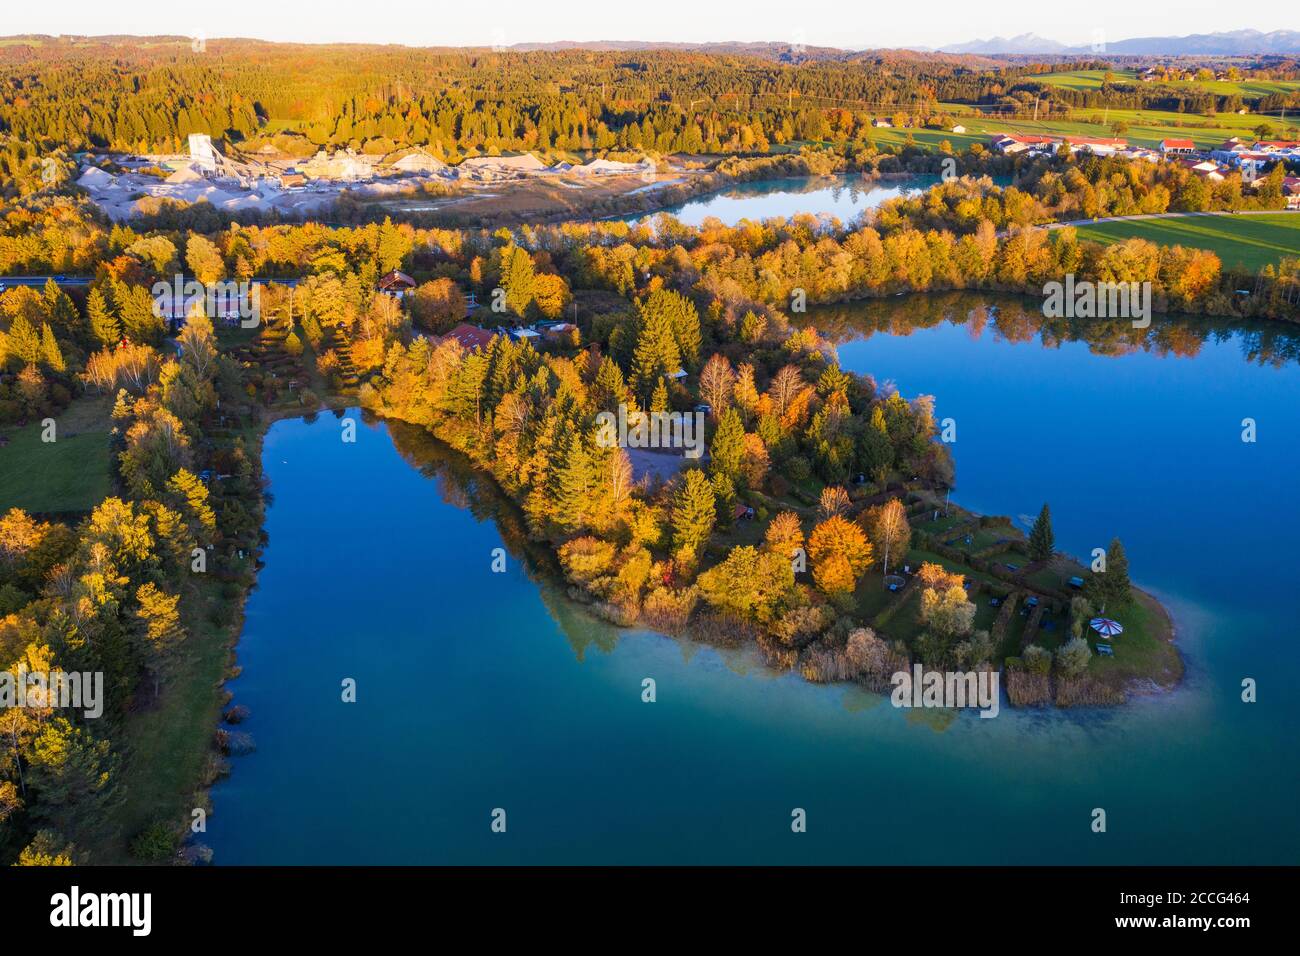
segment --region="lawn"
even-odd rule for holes
[[[1210,92],[1220,96],[1239,95],[1248,98],[1262,97],[1274,93],[1286,93],[1300,90],[1300,82],[1288,80],[1263,80],[1243,79],[1238,81],[1226,80],[1183,80],[1156,84],[1161,87]],[[1141,84],[1136,70],[1084,70],[1045,74],[1034,79],[1048,85],[1077,90],[1099,89],[1107,72],[1111,72],[1114,84]]]
[[[1181,245],[1215,252],[1226,267],[1243,267],[1255,272],[1268,264],[1277,264],[1283,257],[1300,258],[1300,212],[1257,215],[1194,216],[1095,223],[1077,227],[1079,238],[1108,244],[1135,237],[1146,239],[1162,245]]]
[[[1079,70],[1046,74],[1032,78],[1043,84],[1076,90],[1091,89],[1099,89],[1102,85],[1104,77],[1108,72],[1112,75],[1114,83],[1119,84],[1138,82],[1135,70]]]
[[[42,442],[42,423],[36,420],[21,428],[0,426],[0,433],[9,439],[7,446],[0,448],[0,513],[16,506],[32,513],[86,512],[112,492],[112,463],[109,439],[111,402],[110,396],[87,396],[75,401],[55,419],[55,442]]]
[[[219,582],[203,582],[183,603],[183,617],[190,635],[171,667],[161,698],[153,706],[129,713],[119,739],[125,755],[118,778],[125,796],[104,818],[89,842],[98,850],[97,863],[129,863],[126,851],[130,841],[149,824],[160,821],[174,825],[189,824],[193,808],[204,805],[196,791],[203,784],[223,701],[218,689],[230,657],[230,647],[240,625],[221,627],[211,621],[211,612],[223,599]]]
[[[1123,625],[1125,631],[1110,641],[1113,651],[1112,657],[1094,656],[1089,669],[1091,675],[1120,687],[1135,679],[1149,678],[1164,686],[1172,686],[1182,677],[1183,663],[1171,640],[1172,624],[1167,614],[1153,597],[1135,589],[1133,602],[1127,607],[1107,610],[1106,617],[1113,617]],[[1084,632],[1094,650],[1099,642],[1097,634],[1089,628]]]
[[[860,580],[855,593],[859,616],[864,620],[870,621],[893,600],[897,597],[896,593],[888,590],[884,583],[883,576],[878,568],[872,568]]]
[[[1254,128],[1266,121],[1285,139],[1292,135],[1285,132],[1296,125],[1289,118],[1285,126],[1275,117],[1265,117],[1255,114],[1219,114],[1212,116],[1162,111],[1148,111],[1100,107],[1075,110],[1068,119],[1058,118],[1033,120],[1022,118],[984,117],[960,118],[968,132],[962,136],[946,134],[956,148],[963,148],[958,144],[973,140],[986,144],[994,133],[1011,132],[1026,134],[1111,137],[1115,135],[1112,124],[1123,123],[1129,128],[1120,135],[1133,144],[1155,147],[1163,138],[1190,138],[1201,148],[1215,147],[1232,136],[1255,140]],[[876,130],[875,133],[906,134],[905,130]],[[954,114],[960,116],[961,106],[953,105]],[[877,135],[882,145],[887,140]]]

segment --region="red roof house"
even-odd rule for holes
[[[378,282],[379,290],[385,292],[404,292],[415,288],[417,284],[413,278],[399,270],[393,270],[381,277]]]
[[[462,322],[448,332],[444,339],[456,339],[467,351],[474,351],[485,348],[495,336],[493,332]]]

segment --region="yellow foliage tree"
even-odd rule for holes
[[[808,540],[808,553],[813,565],[813,578],[818,587],[827,593],[852,591],[856,586],[857,578],[870,566],[872,559],[872,548],[861,527],[839,515],[834,515],[816,526]]]

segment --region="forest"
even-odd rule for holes
[[[770,664],[818,680],[857,680],[873,687],[915,658],[930,667],[1008,667],[1035,687],[1053,679],[1087,700],[1090,651],[1077,634],[1056,653],[1005,654],[995,631],[975,626],[974,583],[934,561],[920,567],[920,630],[906,641],[889,633],[885,612],[864,621],[853,598],[867,573],[906,551],[928,492],[952,486],[954,469],[927,396],[910,397],[838,367],[833,333],[806,321],[805,308],[904,293],[986,290],[1041,296],[1044,283],[1067,273],[1103,282],[1151,282],[1158,311],[1295,320],[1300,293],[1300,260],[1248,276],[1225,270],[1214,253],[1133,240],[1102,246],[1040,225],[1070,218],[1182,210],[1279,207],[1280,171],[1248,196],[1235,176],[1213,187],[1179,166],[1062,154],[1017,165],[1015,185],[995,185],[978,153],[962,157],[964,175],[849,224],[809,217],[688,226],[666,214],[633,225],[621,220],[458,230],[384,221],[347,225],[230,222],[185,209],[168,222],[110,223],[75,192],[43,193],[0,209],[0,275],[67,272],[91,277],[86,288],[17,286],[0,292],[0,427],[16,433],[90,401],[104,404],[113,493],[82,510],[49,515],[12,508],[0,515],[0,664],[10,670],[103,672],[109,696],[104,718],[93,723],[40,706],[0,713],[0,861],[39,864],[106,860],[175,861],[187,834],[178,808],[196,806],[243,740],[216,692],[263,543],[260,437],[268,419],[350,404],[425,427],[494,479],[517,506],[531,537],[551,548],[574,595],[610,620],[757,644]],[[427,140],[448,157],[488,148],[723,149],[810,138],[869,136],[868,114],[795,104],[789,65],[757,58],[575,52],[541,59],[535,71],[511,70],[512,54],[346,48],[344,71],[328,53],[212,42],[201,55],[180,43],[155,49],[3,48],[0,118],[15,183],[46,150],[174,148],[197,128],[251,148],[269,138],[317,145]],[[904,58],[869,70],[834,60],[799,65],[800,97],[851,98],[923,113],[942,100],[998,98],[1035,71],[1021,66],[977,69]],[[707,408],[709,460],[660,482],[639,481],[626,454],[593,439],[600,411],[688,411]],[[258,330],[218,327],[198,309],[172,340],[148,290],[181,272],[204,282],[263,279]],[[136,722],[196,686],[198,743],[175,786],[153,803]],[[538,347],[500,333],[475,350],[446,334],[469,315],[471,294],[481,303],[473,318],[492,329],[575,319]],[[1093,605],[1130,601],[1127,573],[1091,581],[1069,613],[1077,624]],[[1193,348],[1193,333],[1134,340],[1111,328],[1106,347]],[[399,268],[417,283],[406,298],[378,292],[378,278]],[[1029,546],[1051,559],[1050,518],[1042,519]],[[1124,568],[1123,545],[1112,543],[1113,566]]]
[[[266,147],[294,156],[308,156],[321,147],[351,147],[380,155],[403,145],[420,145],[447,162],[507,150],[534,150],[546,155],[605,150],[695,154],[761,154],[794,143],[824,143],[863,149],[874,145],[872,119],[885,116],[896,126],[943,128],[955,109],[1044,118],[1078,107],[1105,105],[1198,112],[1236,109],[1240,100],[1145,83],[1140,89],[1114,84],[1090,92],[1037,83],[1034,76],[1056,69],[1105,68],[1105,63],[1021,64],[886,51],[788,63],[764,57],[647,50],[636,53],[565,51],[532,54],[485,50],[429,50],[357,46],[305,46],[224,40],[195,44],[180,38],[147,44],[46,38],[43,42],[0,47],[0,173],[10,194],[30,194],[43,180],[42,158],[59,162],[84,149],[156,154],[180,152],[190,132],[210,133],[227,151],[254,153]]]

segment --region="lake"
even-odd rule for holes
[[[699,226],[707,218],[713,217],[730,226],[745,218],[759,220],[774,217],[787,218],[801,214],[826,215],[848,222],[865,210],[875,208],[888,200],[927,189],[939,181],[939,176],[925,175],[897,179],[865,180],[858,176],[835,175],[822,177],[788,177],[740,183],[719,191],[666,207],[653,213],[627,217],[625,221],[632,222],[662,212],[670,213],[686,225]]]
[[[344,443],[334,414],[274,424],[263,457],[275,498],[267,514],[268,546],[237,654],[243,675],[229,683],[258,747],[215,787],[207,842],[218,864],[439,863],[1293,864],[1300,852],[1295,796],[1300,785],[1293,695],[1299,676],[1294,600],[1300,517],[1291,497],[1300,460],[1300,351],[1296,328],[1156,320],[1148,331],[1044,321],[1016,299],[950,295],[901,299],[815,313],[808,318],[836,336],[843,365],[896,383],[904,395],[935,394],[938,416],[957,422],[955,501],[977,510],[1026,518],[1051,501],[1058,547],[1080,555],[1121,535],[1137,582],[1163,599],[1175,617],[1188,677],[1180,689],[1107,711],[1003,710],[997,720],[912,714],[851,686],[818,686],[764,669],[753,656],[593,622],[552,588],[544,556],[529,557],[512,509],[429,438],[408,426],[359,421],[355,444]],[[1240,702],[1242,678],[1259,680],[1259,703]],[[1107,810],[1108,833],[1091,833],[1091,811]],[[792,809],[807,810],[807,833],[791,833]],[[1240,441],[1245,417],[1257,420],[1258,442]],[[657,702],[641,702],[643,678],[657,681]],[[341,681],[356,680],[356,703],[341,702]],[[493,549],[507,549],[506,573],[493,573]],[[506,833],[491,832],[493,809],[506,810]]]

